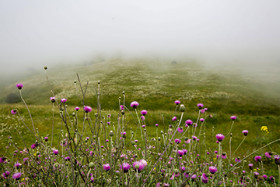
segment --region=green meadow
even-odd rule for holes
[[[127,109],[125,114],[126,120],[125,129],[127,133],[127,146],[132,147],[131,141],[141,136],[135,112],[129,105],[133,101],[139,101],[138,113],[144,109],[149,110],[145,120],[149,142],[153,138],[162,137],[161,131],[166,134],[169,126],[174,124],[171,119],[174,115],[179,118],[181,114],[176,108],[174,101],[179,99],[186,107],[181,127],[185,128],[184,121],[190,119],[196,122],[198,113],[197,103],[203,103],[208,110],[200,116],[206,119],[201,130],[206,135],[200,140],[208,151],[218,150],[218,146],[215,142],[215,135],[219,133],[228,134],[232,123],[230,116],[234,115],[238,117],[234,123],[232,131],[232,152],[236,149],[244,137],[241,130],[248,130],[249,133],[244,142],[235,154],[233,159],[237,157],[241,158],[268,143],[280,138],[280,105],[279,87],[277,83],[277,72],[266,77],[258,72],[244,73],[237,68],[223,67],[215,68],[194,62],[184,61],[171,62],[152,59],[135,59],[131,60],[117,59],[111,59],[106,61],[95,62],[84,65],[75,65],[68,67],[49,67],[46,73],[42,66],[42,71],[2,87],[0,95],[0,121],[1,131],[0,152],[4,154],[11,154],[15,149],[14,145],[8,143],[10,135],[19,148],[23,149],[35,142],[35,137],[24,127],[23,120],[32,131],[31,121],[15,85],[19,82],[23,83],[22,94],[31,112],[34,123],[40,137],[51,136],[51,130],[53,122],[55,127],[54,136],[54,147],[58,147],[66,132],[65,127],[60,117],[60,112],[57,105],[53,106],[49,99],[53,92],[58,101],[62,98],[67,98],[67,111],[69,115],[68,120],[74,120],[72,114],[76,106],[82,107],[83,98],[81,92],[81,86],[85,92],[84,104],[92,107],[93,111],[90,115],[90,119],[94,122],[97,108],[98,81],[100,80],[100,97],[103,120],[104,125],[108,122],[107,115],[111,113],[110,125],[109,129],[117,133],[119,109],[119,104],[125,102]],[[258,152],[262,154],[267,151],[280,154],[280,143],[275,143]],[[268,165],[269,170],[268,174],[277,175],[277,166],[271,165],[264,160],[264,164]],[[82,128],[83,111],[76,112],[79,117],[78,128]],[[21,117],[9,113],[13,109],[17,109]],[[224,143],[223,151],[229,151],[228,143]],[[267,126],[268,132],[261,131],[261,126]],[[86,134],[90,134],[90,128],[86,125]],[[108,135],[108,129],[106,133],[101,127],[102,133]],[[132,130],[137,137],[131,137]],[[223,142],[229,142],[228,135]],[[191,138],[189,134],[185,134],[185,138]],[[159,124],[158,131],[154,125]],[[199,122],[197,129],[202,126]],[[102,136],[100,141],[105,143]],[[78,81],[77,72],[81,81]],[[123,95],[123,90],[125,94],[125,101]]]

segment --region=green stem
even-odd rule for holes
[[[280,141],[280,139],[276,139],[278,140],[275,140],[263,146],[255,151],[254,151],[250,154],[245,157],[241,160],[239,161],[241,162],[236,163],[228,172],[232,170],[240,163],[244,160],[251,156],[253,154],[266,147],[276,142]]]
[[[25,106],[26,107],[30,117],[32,124],[32,125],[34,132],[35,135],[37,138],[36,133],[33,120],[29,109],[25,101],[22,96],[21,90],[19,90],[20,94],[20,96]]]
[[[248,136],[244,136],[243,140],[241,142],[232,155],[233,157],[235,153],[239,148],[242,144],[246,138]]]

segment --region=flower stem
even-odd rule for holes
[[[248,136],[244,136],[243,140],[241,142],[232,155],[233,157],[235,153],[239,148],[242,144],[246,138]]]
[[[37,138],[36,133],[33,120],[29,109],[25,101],[22,96],[21,90],[19,90],[20,94],[20,96],[25,106],[26,107],[30,117],[32,124],[32,125],[34,132],[35,135]]]

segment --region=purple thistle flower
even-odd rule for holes
[[[188,125],[191,125],[193,124],[193,121],[189,119],[185,121],[186,125],[190,126]],[[186,127],[187,127],[187,126],[186,126]]]
[[[6,171],[1,175],[5,178],[9,177],[10,173],[10,171]]]
[[[144,117],[147,113],[147,110],[142,110],[141,113]]]
[[[75,107],[75,110],[78,111],[79,111],[80,108],[79,107]]]
[[[47,143],[48,140],[48,137],[44,137],[44,139]]]
[[[251,171],[253,168],[253,164],[251,163],[249,163],[248,166]]]
[[[70,159],[70,157],[68,156],[66,157],[64,157],[65,162],[66,161],[69,161]]]
[[[58,155],[59,151],[56,149],[54,149],[53,152],[53,154]]]
[[[272,176],[269,177],[270,181],[274,181],[274,177]]]
[[[214,166],[210,166],[209,169],[210,173],[215,174],[217,172],[217,168]]]
[[[202,181],[204,184],[208,183],[208,178],[206,174],[204,172],[202,175]]]
[[[147,165],[147,161],[143,159],[140,160],[140,161],[144,166],[145,168]]]
[[[195,180],[197,177],[196,173],[195,175],[194,173],[191,177],[192,180]]]
[[[22,165],[18,162],[16,162],[14,166],[15,168],[19,169],[21,166]]]
[[[158,124],[155,124],[156,127],[158,127]]]
[[[12,115],[15,115],[17,113],[16,109],[12,109],[11,112]]]
[[[268,152],[265,152],[265,156],[268,158],[272,158],[271,157],[272,154]]]
[[[179,156],[183,156],[185,154],[183,150],[178,150],[177,152]]]
[[[192,139],[195,140],[198,138],[196,136],[192,136]]]
[[[274,155],[275,163],[275,164],[280,165],[280,156],[278,155]]]
[[[131,102],[130,106],[135,109],[139,106],[139,103],[136,101],[132,101],[134,102]]]
[[[217,134],[216,137],[219,142],[220,142],[224,139],[224,135],[222,134]]]
[[[141,120],[144,121],[145,120],[145,116],[141,116]]]
[[[23,88],[23,84],[21,83],[19,83],[15,86],[20,90]]]
[[[200,121],[203,122],[206,120],[204,118],[200,118]]]
[[[172,121],[176,121],[177,119],[177,117],[175,115],[172,119]]]
[[[179,144],[180,142],[181,144],[181,140],[179,139],[175,139],[175,141],[174,139],[175,143]]]
[[[124,105],[120,105],[120,110],[124,110]]]
[[[25,163],[30,159],[26,157],[27,158],[23,158],[23,163]]]
[[[33,149],[37,148],[36,147],[36,144],[32,144],[31,147]]]
[[[55,102],[56,98],[54,97],[50,97],[50,100],[53,104]]]
[[[107,125],[110,125],[110,122],[108,120]]]
[[[66,103],[67,101],[67,99],[66,98],[62,98],[61,101],[61,103]]]
[[[12,178],[18,180],[21,178],[22,173],[18,172],[18,173],[13,174]]]
[[[181,102],[178,100],[177,99],[174,103],[177,105],[179,105]]]
[[[232,120],[236,120],[237,117],[235,116],[231,116],[230,119]]]
[[[185,171],[184,176],[185,178],[189,178],[190,177],[188,173],[186,172]]]
[[[131,166],[127,163],[123,163],[120,167],[124,172],[128,172],[128,170],[129,170]]]
[[[200,112],[201,113],[205,113],[205,109],[201,109]]]
[[[89,106],[84,106],[84,110],[87,114],[88,113],[92,111],[92,108]]]
[[[202,103],[198,103],[200,104],[197,104],[197,107],[200,109],[202,109],[204,105]]]
[[[262,158],[261,156],[255,156],[254,160],[257,162],[260,162]]]
[[[221,157],[222,159],[226,159],[227,157],[226,153],[222,153]]]
[[[182,172],[183,172],[187,169],[183,166],[179,168]]]
[[[133,168],[136,170],[138,170],[138,172],[141,172],[144,168],[145,167],[143,163],[139,161],[137,161],[133,163]]]
[[[183,149],[184,155],[186,155],[188,151],[185,149]]]
[[[183,133],[183,129],[180,127],[176,130],[180,133]]]
[[[259,175],[259,173],[258,172],[254,172],[254,176],[257,178]]]
[[[105,171],[109,171],[111,168],[109,164],[105,164],[104,163],[103,168]]]
[[[242,132],[244,135],[245,136],[249,135],[248,134],[248,130],[243,130]]]
[[[142,125],[142,128],[145,128],[146,126],[147,125]]]
[[[235,160],[237,163],[241,161],[239,157],[238,156]]]
[[[268,176],[264,174],[263,173],[263,177],[266,181],[268,177]]]
[[[92,184],[94,182],[94,178],[95,177],[91,176],[90,181]]]

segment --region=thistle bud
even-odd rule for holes
[[[111,136],[114,136],[114,134],[112,130],[109,132],[110,137]]]
[[[179,108],[180,113],[181,112],[185,112],[186,108],[182,103]]]
[[[89,163],[89,168],[93,168],[94,167],[94,163],[92,162]]]

